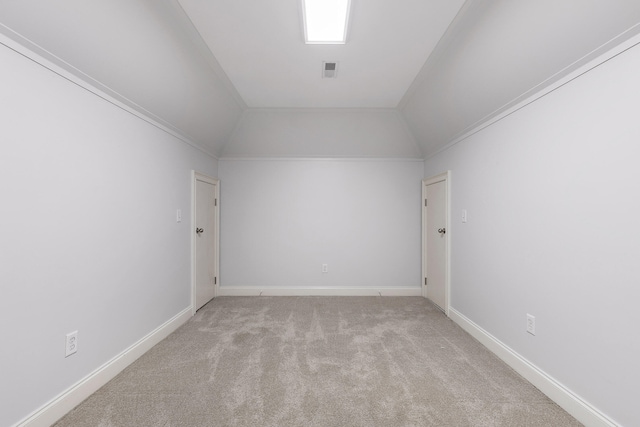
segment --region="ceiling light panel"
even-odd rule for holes
[[[308,44],[344,44],[346,40],[350,6],[350,0],[302,0],[303,16],[305,35],[305,42]]]

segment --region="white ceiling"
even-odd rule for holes
[[[77,77],[181,135],[215,155],[229,138],[242,111],[231,85],[216,67],[215,60],[207,49],[198,45],[197,40],[189,31],[190,22],[181,16],[182,10],[171,1],[159,0],[0,0],[0,32],[33,50],[38,54]]]
[[[353,0],[348,44],[341,46],[304,45],[299,0],[1,0],[0,5],[0,33],[140,113],[155,120],[214,156],[245,157],[425,157],[469,130],[572,71],[593,57],[640,33],[640,0]],[[340,61],[337,80],[321,80],[321,65],[324,60]]]
[[[395,108],[402,98],[464,2],[463,0],[352,0],[348,39],[346,45],[305,45],[301,15],[301,0],[256,1],[252,0],[178,0],[183,8],[249,108]],[[322,61],[339,62],[337,79],[322,79]]]
[[[493,0],[472,0],[467,2],[400,105],[403,115],[425,155],[429,154],[546,87],[640,32],[640,0],[537,0],[533,1]]]

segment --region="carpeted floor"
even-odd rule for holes
[[[223,297],[214,300],[204,307],[186,324],[155,347],[57,423],[56,427],[75,426],[163,426],[350,426],[456,426],[576,426],[580,424],[451,321],[425,299],[415,297]]]

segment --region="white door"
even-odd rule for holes
[[[424,284],[424,290],[423,295],[428,298],[447,314],[448,304],[448,254],[447,249],[448,245],[447,202],[447,182],[446,175],[436,177],[430,180],[425,180],[423,192],[425,196],[423,225],[424,229]]]
[[[217,200],[217,180],[195,174],[195,225],[194,229],[195,249],[195,311],[215,297],[217,282]]]

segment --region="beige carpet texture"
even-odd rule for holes
[[[427,300],[417,297],[222,297],[212,300],[184,325],[148,352],[59,421],[55,426],[139,427],[218,426],[352,426],[356,427],[433,426],[581,426],[578,422],[449,319]]]

